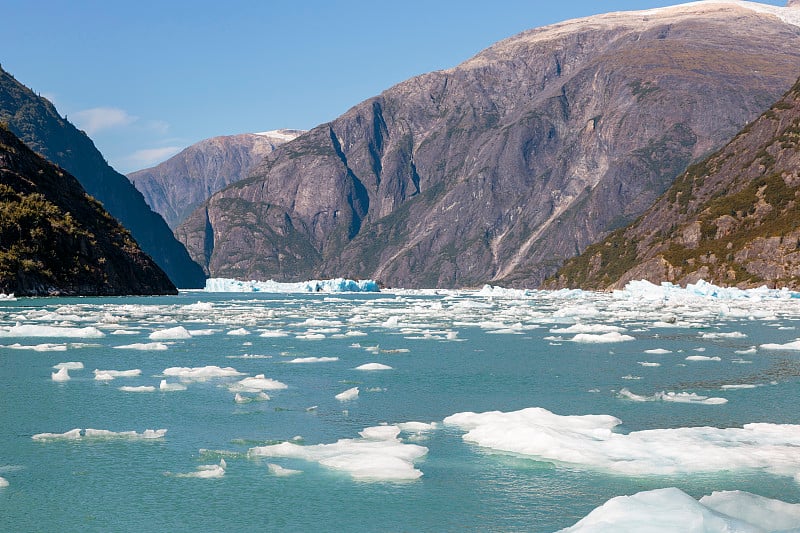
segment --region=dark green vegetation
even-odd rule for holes
[[[201,268],[191,260],[185,249],[175,238],[163,219],[148,207],[142,196],[128,180],[109,166],[88,136],[59,115],[54,106],[46,99],[38,96],[0,68],[0,120],[6,123],[9,129],[32,149],[75,176],[88,193],[100,201],[106,209],[129,229],[138,243],[170,277],[177,286],[184,288],[196,288],[204,286],[204,276]]]
[[[685,283],[702,278],[718,284],[750,287],[764,284],[797,289],[800,285],[800,80],[783,98],[745,128],[724,148],[702,161],[689,167],[655,205],[630,226],[614,232],[602,242],[591,246],[581,255],[567,262],[557,275],[545,284],[551,287],[565,286],[601,289],[619,287],[634,278]]]
[[[141,251],[128,230],[123,227],[93,198],[86,193],[74,177],[35,154],[4,126],[0,124],[0,292],[21,295],[94,295],[173,294],[177,291],[164,272],[145,254]]]

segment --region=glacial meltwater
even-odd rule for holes
[[[82,298],[0,300],[0,529],[7,531],[531,531],[780,531],[800,528],[800,299],[787,291],[728,291],[702,284],[687,289],[636,283],[617,293],[513,291],[487,287],[479,291],[326,292],[332,287],[316,285],[317,292],[265,293],[251,286],[238,293],[186,292],[174,297]]]

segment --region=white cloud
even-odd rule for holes
[[[99,131],[114,128],[130,125],[138,120],[138,117],[130,115],[122,109],[106,107],[98,107],[75,112],[70,115],[71,120],[80,128],[84,130],[90,137]]]
[[[139,150],[123,158],[121,167],[137,170],[151,167],[167,159],[180,151],[183,148],[179,146],[169,146],[165,147]]]

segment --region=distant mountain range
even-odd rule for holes
[[[152,168],[136,171],[127,176],[143,195],[148,205],[163,217],[170,227],[175,228],[187,216],[214,193],[230,184],[248,177],[250,169],[260,162],[278,146],[292,140],[304,132],[300,130],[277,130],[254,134],[245,134],[216,137],[204,140],[190,146],[166,161]]]
[[[763,284],[800,289],[800,80],[785,96],[735,137],[727,146],[703,161],[690,167],[657,202],[632,225],[616,231],[600,243],[590,246],[582,255],[567,262],[548,286],[602,289],[620,288],[633,279],[645,279],[655,282],[667,281],[684,284],[703,279],[718,284],[752,288]]]
[[[280,146],[246,178],[216,193],[177,228],[176,234],[192,255],[213,276],[287,281],[336,276],[378,279],[394,287],[462,287],[485,283],[536,286],[570,257],[644,212],[689,164],[720,148],[747,123],[753,120],[791,86],[800,71],[800,10],[746,2],[698,2],[670,8],[595,16],[528,31],[501,42],[455,68],[414,77],[358,105],[340,117]]]
[[[0,126],[0,266],[0,292],[28,296],[53,295],[97,295],[172,294],[178,292],[165,273],[140,249],[127,230],[105,211],[99,203],[88,195],[74,177],[37,155],[4,126]]]
[[[203,287],[205,277],[202,270],[189,256],[162,218],[148,207],[143,198],[127,178],[110,167],[88,136],[59,115],[54,106],[46,99],[38,96],[0,68],[0,121],[6,123],[11,131],[35,151],[75,176],[88,193],[101,202],[105,208],[127,228],[144,251],[151,256],[177,286],[183,288]]]

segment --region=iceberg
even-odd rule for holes
[[[672,475],[729,471],[760,471],[796,479],[800,470],[800,425],[760,423],[749,423],[740,428],[686,427],[635,431],[625,434],[612,431],[622,422],[611,415],[584,415],[560,416],[542,408],[529,408],[512,412],[459,413],[445,418],[444,423],[466,431],[462,438],[466,441],[497,451],[526,455],[539,460],[634,476],[651,475]]]
[[[276,282],[272,280],[266,281],[245,281],[223,278],[210,278],[206,280],[205,292],[255,292],[278,293],[315,293],[319,292],[330,293],[357,292],[380,292],[377,282],[370,280],[354,280],[339,278],[324,280],[311,280],[303,282],[289,283]]]
[[[746,299],[756,301],[771,299],[783,300],[800,298],[800,292],[794,292],[785,288],[779,289],[770,289],[765,286],[753,289],[741,289],[734,287],[720,287],[702,280],[694,284],[687,284],[686,288],[667,282],[657,285],[645,280],[629,281],[623,289],[613,291],[613,297],[621,299],[637,298],[647,300],[677,300],[689,298],[706,298],[724,300],[739,300]]]
[[[247,452],[250,457],[273,457],[296,458],[316,462],[326,467],[346,472],[354,478],[362,480],[395,481],[414,480],[422,476],[422,472],[414,467],[414,461],[427,454],[428,449],[420,445],[403,443],[398,437],[401,430],[397,425],[369,427],[361,431],[359,439],[340,439],[335,443],[304,446],[287,441],[279,444],[252,448]]]
[[[582,533],[612,531],[619,533],[677,531],[684,533],[751,533],[787,531],[799,523],[798,506],[741,492],[703,497],[699,502],[678,488],[666,488],[637,493],[631,496],[619,496],[608,501],[571,527],[562,530],[558,533]],[[756,502],[764,507],[754,506]]]
[[[69,440],[77,440],[90,439],[99,440],[116,439],[141,440],[162,439],[166,434],[168,429],[147,429],[141,433],[134,431],[128,431],[116,432],[108,430],[87,428],[87,429],[76,428],[64,433],[42,433],[33,435],[32,439],[38,441]]]
[[[335,399],[341,402],[351,401],[358,398],[359,392],[359,387],[353,387],[335,395]]]

